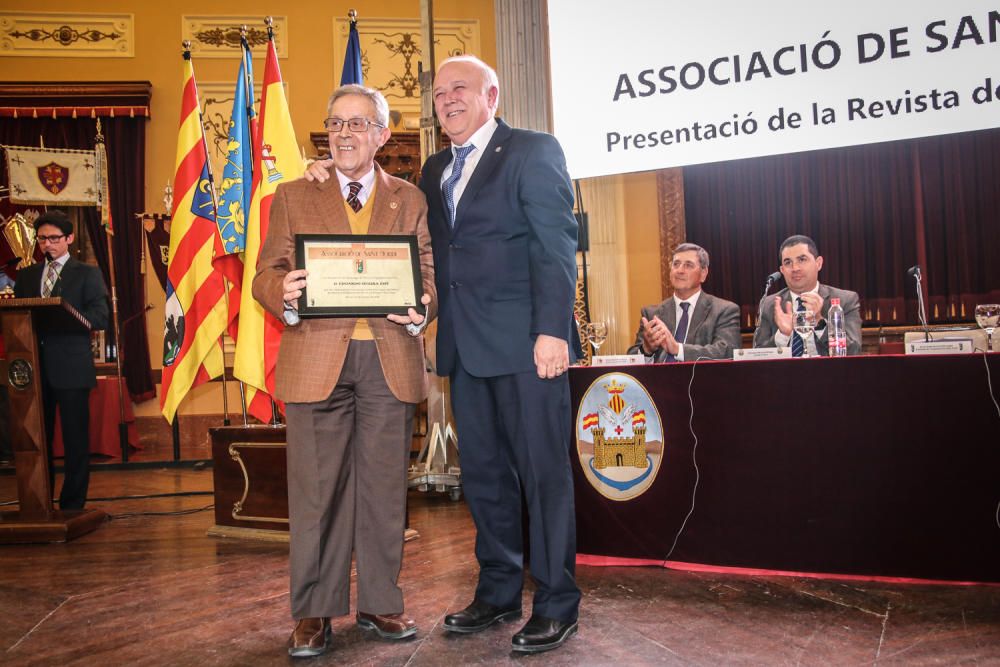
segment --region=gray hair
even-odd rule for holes
[[[329,98],[327,109],[327,116],[330,116],[334,103],[342,97],[350,95],[358,95],[366,98],[373,104],[375,111],[375,121],[385,127],[389,127],[389,107],[386,99],[382,93],[376,89],[367,87],[357,84],[346,84],[336,89]]]
[[[709,268],[710,259],[709,255],[705,249],[698,245],[693,243],[680,243],[674,250],[673,255],[683,252],[693,251],[697,253],[698,261],[701,269],[705,269]]]
[[[472,64],[481,70],[486,86],[484,93],[491,87],[496,88],[498,92],[495,102],[491,111],[495,112],[499,105],[500,96],[499,91],[500,89],[498,75],[494,69],[476,56],[468,54],[463,54],[450,57],[441,62],[438,67],[438,71],[447,64],[454,62],[460,62]]]

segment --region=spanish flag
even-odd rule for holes
[[[633,429],[639,426],[644,426],[646,422],[645,414],[645,410],[638,410],[633,414],[632,421],[632,425]]]
[[[173,187],[175,194],[170,236],[161,397],[161,413],[172,423],[180,403],[191,388],[221,375],[224,369],[220,338],[226,326],[227,312],[223,276],[213,269],[212,259],[222,250],[215,219],[216,213],[209,177],[207,156],[194,73],[189,51],[184,51],[184,83]]]
[[[597,426],[599,426],[599,418],[597,413],[592,413],[585,415],[582,421],[582,427],[584,430],[588,430]]]
[[[271,404],[275,383],[275,367],[283,324],[264,310],[252,296],[252,285],[262,244],[268,230],[271,201],[278,185],[301,177],[305,169],[297,144],[283,87],[272,35],[268,44],[259,117],[254,146],[253,192],[246,228],[246,244],[238,334],[234,365],[234,376],[246,384],[248,412],[263,422],[268,422],[272,415]]]

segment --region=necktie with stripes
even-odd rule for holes
[[[462,147],[456,147],[454,150],[455,155],[452,172],[442,186],[442,189],[448,210],[449,218],[449,223],[453,226],[455,221],[456,209],[454,198],[454,190],[461,177],[465,161],[468,156],[476,146],[469,144]]]
[[[805,345],[803,338],[797,333],[793,331],[791,343],[793,357],[799,357],[803,356]],[[801,297],[796,297],[796,311],[799,312],[806,310]]]
[[[362,204],[359,199],[358,195],[362,188],[362,184],[358,182],[350,182],[348,185],[349,189],[349,193],[347,196],[346,201],[355,213],[359,212],[362,207]]]

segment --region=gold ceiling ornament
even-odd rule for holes
[[[268,29],[265,25],[265,17],[261,15],[183,15],[181,19],[182,23],[182,39],[192,41],[191,52],[200,58],[217,58],[234,59],[240,57],[241,33],[244,29],[247,40],[253,54],[262,57],[266,54],[268,39]],[[271,22],[275,36],[275,48],[279,58],[287,58],[288,16],[273,16]]]
[[[0,11],[0,55],[38,57],[134,57],[134,14],[115,14],[48,12],[26,12]]]

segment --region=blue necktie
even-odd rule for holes
[[[689,322],[689,311],[690,303],[681,301],[680,306],[682,310],[682,315],[674,333],[674,337],[678,344],[683,345],[686,339],[686,335]],[[674,362],[678,359],[673,355],[668,353],[665,357],[665,362]]]
[[[792,357],[799,357],[803,356],[805,346],[803,338],[793,330],[791,345],[792,349]],[[796,311],[800,312],[805,310],[801,297],[796,297],[796,302],[797,304]]]
[[[443,183],[442,188],[448,210],[449,220],[450,225],[454,225],[456,210],[454,199],[454,190],[461,177],[465,161],[467,157],[476,146],[469,144],[462,147],[457,147],[453,149],[455,154],[452,171],[447,180]]]

